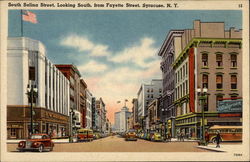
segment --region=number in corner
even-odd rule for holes
[[[238,153],[234,153],[234,156],[242,156],[242,154]]]

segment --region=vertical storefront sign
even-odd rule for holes
[[[195,100],[195,77],[194,72],[195,68],[195,64],[194,57],[195,59],[194,52],[194,48],[190,48],[189,51],[188,60],[189,58],[189,104],[190,112],[195,112],[195,102],[194,104]]]

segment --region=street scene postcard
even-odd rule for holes
[[[20,1],[2,0],[0,4],[0,27],[1,35],[0,46],[1,140],[1,161],[161,161],[249,161],[249,0],[190,1],[186,0],[167,1],[163,0],[153,1],[143,0],[111,1],[38,1],[32,0]]]

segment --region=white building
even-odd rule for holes
[[[119,132],[120,128],[120,110],[119,112],[115,112],[115,124],[114,125],[115,131]]]
[[[86,121],[87,125],[86,123],[86,128],[92,128],[92,95],[88,89],[86,89]]]
[[[27,93],[27,85],[30,83],[36,84],[38,91],[37,99],[34,101],[33,126],[33,131],[41,133],[47,133],[56,136],[63,136],[67,134],[69,115],[69,82],[59,70],[50,62],[46,56],[46,50],[43,44],[39,41],[24,37],[14,37],[8,39],[7,68],[7,78],[8,82],[7,87],[7,111],[8,115],[7,119],[8,127],[8,138],[24,138],[28,137],[30,124],[30,108]]]
[[[115,115],[115,127],[117,132],[126,132],[128,129],[127,125],[128,119],[131,114],[131,111],[130,113],[128,108],[124,106],[121,110],[120,112],[116,112]]]
[[[146,116],[147,114],[147,107],[151,101],[161,96],[162,94],[162,79],[152,79],[151,84],[142,84],[137,94],[138,96],[138,116]]]

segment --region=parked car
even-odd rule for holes
[[[28,151],[37,151],[42,152],[46,150],[47,151],[53,151],[54,143],[52,141],[50,136],[46,134],[32,134],[28,139],[24,141],[20,141],[18,144],[17,150],[21,151],[19,152]]]
[[[163,141],[163,139],[160,133],[155,132],[151,132],[153,133],[150,133],[150,140],[153,141]]]
[[[84,141],[92,141],[93,139],[93,130],[89,129],[81,129],[77,130],[77,142]]]
[[[125,138],[126,141],[130,140],[137,141],[136,133],[135,130],[132,129],[130,130],[126,133]]]
[[[98,132],[94,132],[93,137],[95,139],[100,139],[101,137],[100,133]]]

